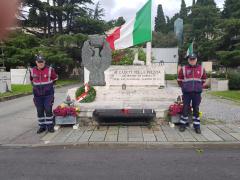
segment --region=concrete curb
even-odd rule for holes
[[[11,96],[1,97],[0,98],[0,102],[3,102],[15,99],[22,97],[29,96],[27,95],[32,95],[32,92],[28,92],[30,93],[24,93]],[[61,85],[57,85],[56,87],[57,89],[63,87],[70,86],[75,84],[77,83],[73,83],[71,84]]]
[[[119,142],[87,142],[85,143],[67,143],[47,144],[1,144],[0,147],[5,148],[57,148],[61,147],[66,148],[85,148],[83,149],[90,148],[110,148],[114,149],[119,148],[145,148],[149,149],[153,148],[172,149],[172,148],[183,149],[204,149],[208,148],[221,149],[227,148],[234,149],[240,149],[240,142],[133,142],[129,143]]]
[[[0,98],[0,102],[2,102],[15,99],[22,97],[27,96],[32,94],[32,92],[28,92],[30,93],[17,94],[17,95],[2,97]]]

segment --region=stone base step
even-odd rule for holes
[[[93,115],[94,110],[87,110],[83,111],[80,111],[80,113],[77,120],[80,125],[98,125],[98,123],[94,120]],[[154,123],[158,124],[158,122],[166,118],[167,112],[167,110],[165,109],[155,109],[156,115],[156,120],[155,118]]]
[[[158,89],[158,87],[153,87],[149,86],[143,87],[134,87],[128,86],[126,90],[122,90],[122,88],[118,86],[119,87],[95,87],[97,94],[95,101],[91,103],[75,103],[76,106],[79,106],[80,110],[79,120],[84,122],[93,122],[92,117],[93,119],[93,111],[96,109],[121,109],[125,108],[130,109],[151,109],[155,110],[156,114],[156,119],[161,119],[165,118],[165,113],[168,109],[170,105],[174,103],[179,95],[181,95],[181,90],[176,87],[169,87],[162,89]],[[73,99],[75,98],[75,93],[78,88],[74,88],[68,90],[67,94]]]

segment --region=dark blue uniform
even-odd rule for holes
[[[54,101],[54,83],[57,79],[57,76],[53,68],[47,66],[42,69],[38,69],[37,67],[32,68],[31,71],[31,76],[30,76],[33,86],[34,102],[37,110],[39,126],[43,128],[52,128],[53,126],[53,117],[52,108]]]

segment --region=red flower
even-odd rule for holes
[[[55,116],[60,116],[64,117],[68,116],[72,116],[76,117],[78,113],[77,113],[75,108],[73,107],[63,107],[63,108],[60,106],[59,106],[53,111]]]
[[[176,103],[172,105],[169,107],[169,114],[172,116],[176,116],[177,114],[181,114],[183,109],[183,105],[182,104],[178,104]]]

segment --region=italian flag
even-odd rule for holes
[[[189,45],[186,56],[187,57],[191,54],[193,54],[193,42]]]
[[[137,13],[134,18],[133,18],[122,26],[116,29],[113,33],[108,36],[106,40],[109,42],[111,49],[115,50],[119,49],[123,49],[136,45],[146,42],[148,42],[152,40],[152,25],[151,20],[152,4],[152,0],[148,0],[148,1]]]

